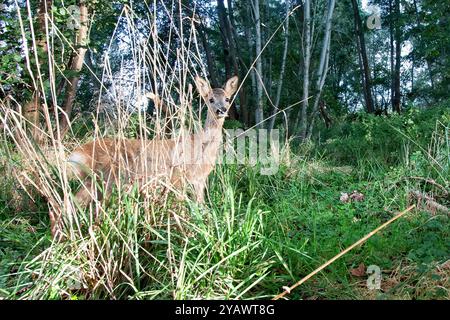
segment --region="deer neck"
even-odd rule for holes
[[[203,144],[204,152],[214,157],[216,156],[221,143],[222,143],[222,131],[224,122],[224,118],[217,119],[214,115],[208,112],[207,118],[203,130]]]
[[[217,129],[221,131],[224,123],[224,118],[217,118],[212,112],[208,111],[207,116],[204,127],[204,130],[210,129],[212,130]]]

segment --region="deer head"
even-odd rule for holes
[[[216,120],[223,119],[228,115],[228,111],[231,105],[231,100],[233,95],[236,91],[238,86],[238,77],[234,76],[228,80],[223,88],[216,88],[212,89],[208,81],[200,77],[196,77],[195,81],[198,90],[200,94],[205,101],[208,107],[208,116],[212,116]]]

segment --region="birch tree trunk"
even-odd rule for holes
[[[281,67],[280,76],[278,84],[277,89],[274,107],[273,107],[269,124],[269,130],[272,130],[274,126],[276,118],[276,113],[278,112],[281,95],[281,91],[282,89],[285,72],[286,63],[289,41],[289,26],[290,4],[290,0],[285,0],[286,4],[286,15],[284,29],[284,46]]]
[[[328,38],[328,44],[326,44],[326,50],[327,52],[325,57],[324,70],[321,78],[317,80],[317,86],[316,95],[314,103],[313,108],[308,126],[307,134],[306,139],[310,139],[312,135],[313,130],[316,117],[318,114],[319,105],[322,92],[325,81],[329,63],[329,54],[330,42],[330,38]]]
[[[79,3],[80,15],[80,26],[76,38],[76,49],[72,56],[72,63],[70,68],[75,74],[69,78],[69,81],[66,86],[66,90],[63,105],[62,107],[65,113],[62,118],[61,123],[62,132],[64,133],[68,126],[71,117],[73,106],[80,77],[79,71],[81,71],[87,49],[88,31],[88,9],[85,0],[81,0]]]
[[[300,137],[303,141],[306,137],[307,123],[307,112],[309,104],[308,100],[309,92],[309,74],[311,55],[311,27],[310,4],[310,0],[304,0],[304,36],[305,40],[304,49],[304,62],[303,71],[304,75],[303,80],[303,90],[302,101],[303,99],[302,107],[297,118],[297,124],[300,118]]]
[[[331,36],[331,30],[332,20],[335,4],[335,0],[328,0],[327,18],[326,19],[325,31],[322,48],[319,67],[317,71],[316,90],[316,94],[313,107],[313,110],[311,115],[307,132],[307,138],[309,139],[312,134],[314,123],[319,108],[319,104],[325,81],[327,76],[328,70],[330,50]]]

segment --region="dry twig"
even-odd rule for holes
[[[285,291],[278,295],[273,298],[273,300],[277,300],[292,292],[292,290],[299,286],[305,282],[313,276],[321,271],[325,268],[344,255],[359,245],[363,244],[367,240],[375,234],[381,230],[413,209],[416,205],[412,205],[402,212],[398,214],[362,238],[335,256],[306,276],[299,281],[297,283],[290,287],[285,288]]]

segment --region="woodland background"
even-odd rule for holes
[[[60,299],[119,298],[143,299],[179,298],[270,298],[412,203],[418,208],[288,295],[293,299],[398,299],[449,299],[449,265],[450,87],[450,3],[446,1],[416,0],[318,0],[118,1],[4,0],[0,6],[0,123],[2,135],[0,193],[0,298],[43,298]],[[109,203],[98,204],[78,216],[88,219],[95,210],[109,217],[95,230],[71,227],[67,243],[53,241],[48,226],[53,214],[65,214],[75,184],[67,181],[62,164],[54,166],[46,151],[69,149],[98,135],[140,137],[147,128],[157,128],[158,121],[181,125],[175,114],[194,100],[192,115],[199,113],[196,92],[188,87],[196,73],[208,79],[215,88],[237,74],[242,84],[224,127],[280,129],[286,139],[280,170],[273,176],[259,176],[257,167],[219,165],[209,182],[209,201],[205,212],[189,201],[183,204],[145,205],[137,194],[119,194]],[[380,290],[369,290],[366,285],[366,265],[379,265],[383,273]],[[170,223],[174,211],[191,216],[181,232]],[[168,101],[167,108],[160,111],[144,94],[154,92]]]

